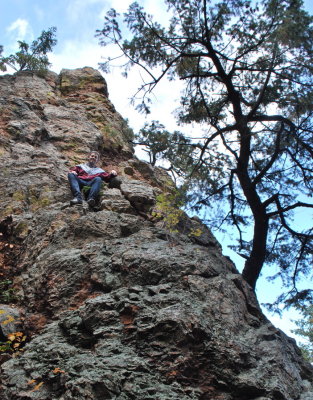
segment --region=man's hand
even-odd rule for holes
[[[116,176],[117,176],[117,172],[114,170],[112,170],[111,173],[111,175]]]
[[[75,171],[70,170],[69,173],[74,173],[72,174],[77,175],[77,172]]]

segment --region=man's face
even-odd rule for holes
[[[98,160],[98,157],[96,153],[90,153],[88,157],[88,161],[92,164],[96,164]]]

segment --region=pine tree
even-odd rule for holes
[[[12,68],[16,71],[21,71],[25,70],[34,71],[43,71],[47,70],[50,65],[47,55],[47,53],[52,51],[52,48],[56,45],[57,41],[55,37],[56,27],[51,27],[46,31],[42,31],[41,35],[29,45],[24,41],[18,41],[19,47],[19,51],[6,57],[2,57],[0,52],[0,68],[4,71],[6,70],[6,66],[10,66]]]
[[[113,42],[122,50],[126,75],[129,67],[140,66],[145,70],[147,79],[140,88],[142,100],[138,107],[143,111],[149,111],[150,96],[158,82],[166,77],[180,80],[185,83],[185,91],[182,97],[178,117],[180,123],[199,123],[206,128],[203,139],[193,143],[192,162],[186,170],[178,170],[189,184],[189,198],[197,210],[207,209],[207,221],[213,226],[228,223],[233,225],[238,234],[237,252],[246,260],[242,275],[253,289],[264,265],[271,267],[274,277],[280,276],[287,291],[280,296],[280,301],[303,301],[312,299],[311,288],[299,290],[296,281],[311,274],[313,228],[301,228],[294,223],[294,212],[300,210],[312,210],[313,132],[312,120],[313,112],[313,46],[313,17],[304,12],[302,0],[263,0],[258,3],[247,0],[210,1],[206,0],[164,0],[172,19],[164,27],[135,2],[124,15],[123,23],[127,25],[132,37],[126,41],[122,36],[120,17],[114,9],[108,13],[102,30],[96,31],[102,46]],[[112,60],[108,59],[101,67],[107,72]],[[175,165],[174,156],[170,162]]]
[[[307,342],[306,344],[299,344],[304,356],[309,362],[313,363],[313,305],[302,309],[302,316],[304,317],[296,321],[294,321],[298,327],[297,329],[293,330],[294,333],[301,336],[305,338]]]

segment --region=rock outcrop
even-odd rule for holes
[[[221,400],[308,400],[312,398],[312,367],[302,359],[295,342],[273,326],[262,314],[254,294],[228,259],[222,256],[220,246],[198,218],[184,218],[183,227],[174,233],[169,231],[162,221],[150,217],[157,195],[172,185],[166,173],[134,158],[131,143],[131,131],[109,100],[106,84],[100,73],[90,68],[63,70],[60,74],[48,73],[44,78],[28,72],[0,77],[0,109],[1,204],[0,209],[1,280],[13,279],[14,293],[0,308],[0,341],[4,341],[9,334],[21,332],[27,345],[12,344],[13,358],[3,351],[1,371],[1,400],[101,400],[106,399],[171,400],[204,399]],[[119,176],[103,189],[101,202],[96,212],[90,211],[86,205],[70,207],[67,175],[68,167],[84,160],[89,150],[97,150],[101,153],[104,169],[117,169]]]

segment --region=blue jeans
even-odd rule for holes
[[[94,179],[90,180],[84,180],[80,178],[75,174],[73,173],[68,173],[68,178],[71,190],[73,196],[80,200],[82,200],[82,196],[81,189],[83,186],[90,186],[90,189],[87,200],[92,199],[90,198],[95,199],[96,197],[99,193],[101,187],[102,179],[99,177],[95,177]]]

